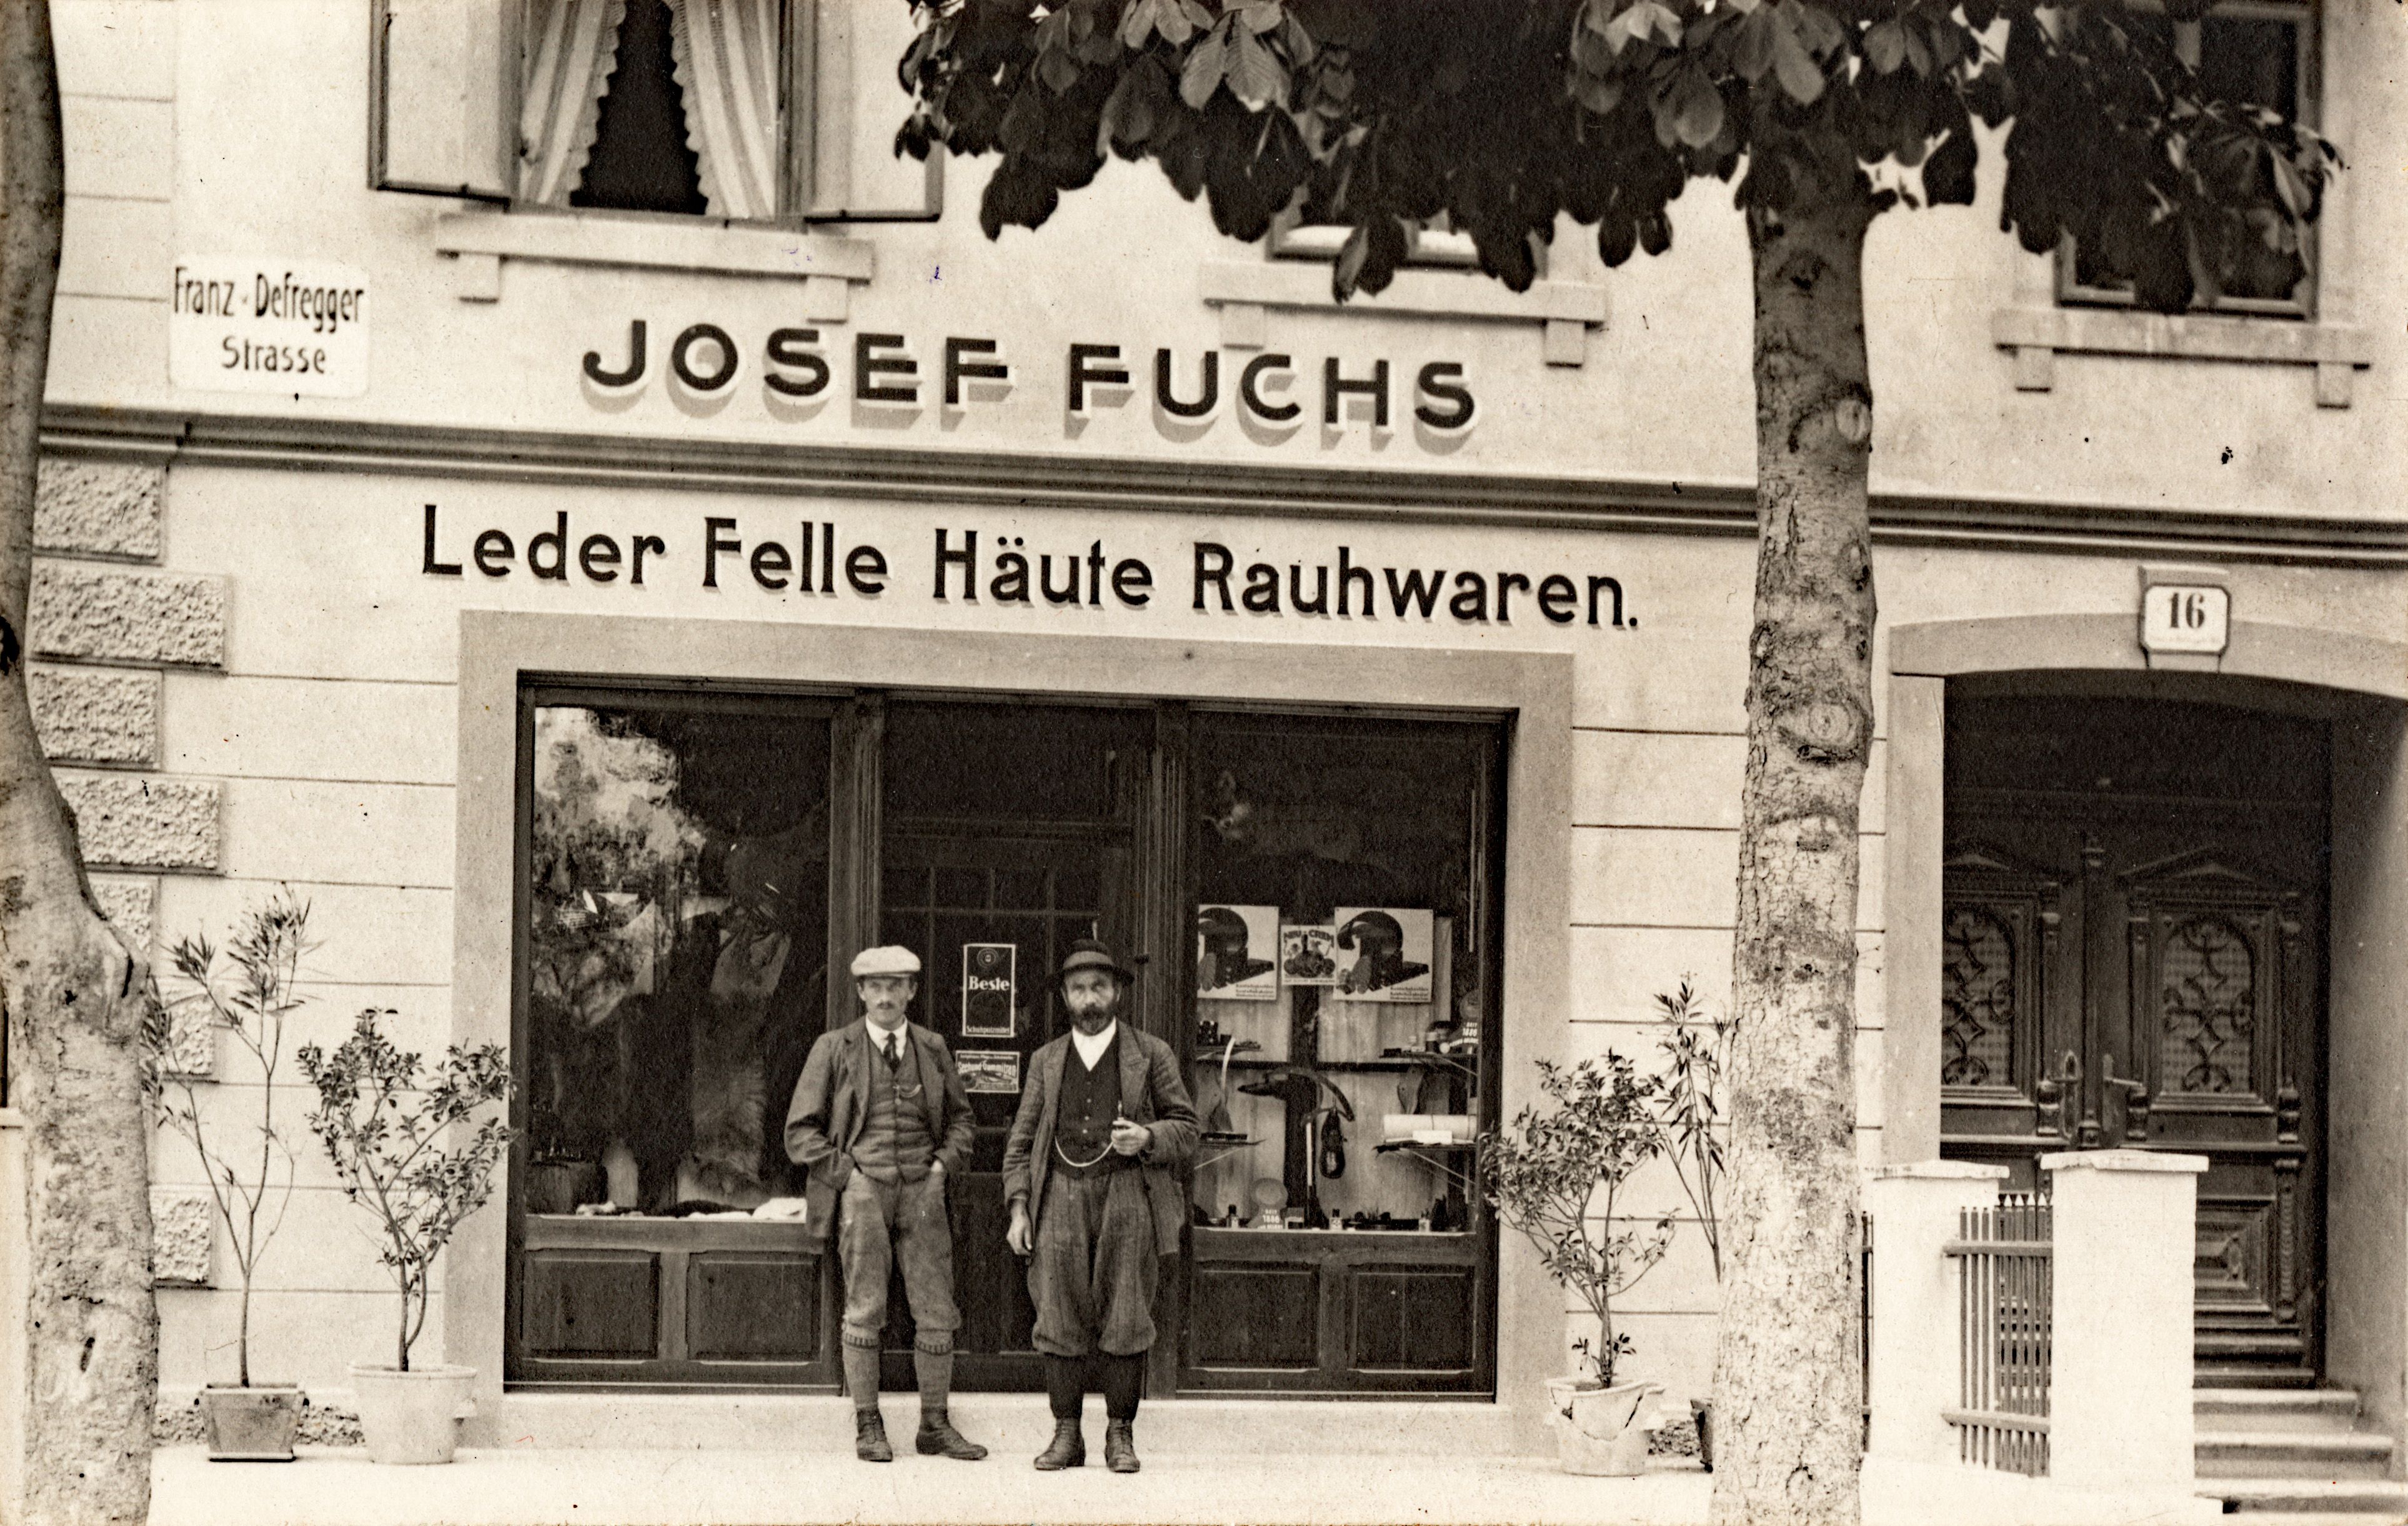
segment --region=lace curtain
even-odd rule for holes
[[[778,71],[781,50],[781,0],[670,0],[677,78],[684,102],[688,144],[697,155],[701,185],[710,216],[766,220],[778,212]]]
[[[528,6],[518,193],[522,201],[565,208],[582,175],[595,137],[601,100],[615,66],[618,38],[626,0],[531,0]]]
[[[736,219],[767,219],[777,213],[779,180],[778,73],[781,52],[781,0],[669,0],[676,80],[683,101],[686,144],[696,154],[700,182],[710,216]],[[528,203],[566,208],[584,171],[595,139],[601,103],[618,64],[617,48],[627,0],[529,0],[518,194]]]

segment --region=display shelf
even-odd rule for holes
[[[1461,1187],[1469,1193],[1476,1187],[1475,1172],[1468,1167],[1459,1167],[1447,1158],[1452,1154],[1478,1150],[1477,1141],[1450,1141],[1442,1143],[1427,1143],[1411,1140],[1393,1140],[1374,1144],[1374,1154],[1399,1154],[1417,1160],[1429,1167],[1442,1179]]]
[[[1230,1058],[1226,1063],[1231,1070],[1292,1068],[1334,1073],[1391,1073],[1427,1068],[1453,1068],[1472,1075],[1477,1073],[1459,1057],[1415,1051],[1383,1056],[1378,1058],[1305,1062],[1240,1056]],[[1197,1060],[1216,1065],[1223,1063],[1219,1050],[1197,1054]]]

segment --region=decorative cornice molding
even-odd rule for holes
[[[773,442],[54,405],[45,410],[43,448],[58,454],[298,470],[351,471],[539,482],[943,502],[1009,508],[1084,508],[1741,537],[1755,533],[1753,483],[1406,470]],[[1878,543],[2371,567],[2408,565],[2408,522],[1875,492],[1870,510]]]

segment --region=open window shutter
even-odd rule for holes
[[[375,189],[502,201],[509,200],[516,159],[517,79],[521,57],[517,0],[372,0],[369,183]]]
[[[932,221],[941,210],[941,155],[934,152],[926,163],[895,153],[893,143],[912,105],[897,80],[897,65],[914,36],[913,7],[899,4],[863,4],[856,0],[794,0],[810,8],[810,68],[803,72],[810,92],[802,107],[809,116],[810,218],[832,221]]]

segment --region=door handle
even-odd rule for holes
[[[2064,1053],[2058,1075],[2043,1075],[2035,1087],[2037,1109],[2036,1132],[2044,1137],[2069,1138],[2063,1116],[2068,1097],[2079,1092],[2082,1065],[2078,1052],[2070,1049]]]
[[[2115,1076],[2112,1058],[2103,1068],[2102,1081],[2105,1087],[2122,1091],[2125,1095],[2125,1120],[2124,1136],[2128,1141],[2143,1142],[2147,1138],[2149,1113],[2149,1094],[2146,1083],[2136,1078]]]

